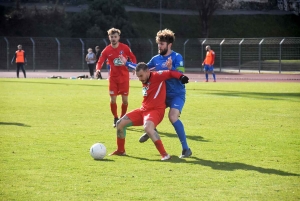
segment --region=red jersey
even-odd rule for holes
[[[166,107],[165,101],[166,97],[166,86],[164,81],[171,78],[175,78],[179,79],[182,74],[180,72],[176,71],[162,70],[164,71],[150,72],[150,76],[148,81],[145,85],[143,82],[143,96],[144,98],[142,103],[141,110],[145,111],[149,110],[158,109],[163,109],[163,111]]]
[[[215,60],[215,52],[212,50],[208,51],[207,50],[205,61],[204,59],[203,64],[208,65],[213,65]]]
[[[130,79],[129,78],[129,73],[128,68],[124,65],[122,63],[118,56],[122,54],[125,58],[129,57],[132,62],[135,63],[137,62],[136,59],[135,55],[131,52],[131,50],[128,46],[124,44],[119,42],[119,44],[117,48],[113,48],[111,44],[107,46],[106,47],[101,53],[96,66],[96,70],[100,70],[102,67],[104,62],[107,60],[110,65],[110,77],[116,77],[125,81]]]

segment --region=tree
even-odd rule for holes
[[[135,37],[138,35],[129,21],[128,17],[123,5],[125,4],[120,0],[89,0],[89,6],[88,10],[75,14],[72,18],[70,22],[70,28],[73,37],[107,37],[107,30],[113,27],[120,29],[122,33],[122,36],[127,37]]]
[[[209,37],[209,35],[210,21],[212,16],[215,11],[219,6],[219,1],[217,0],[194,0],[194,2],[199,13],[199,18],[201,26],[201,37],[205,38]]]

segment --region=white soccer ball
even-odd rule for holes
[[[90,149],[90,154],[94,159],[98,160],[103,159],[106,155],[106,147],[101,143],[97,143],[93,145],[92,146]]]

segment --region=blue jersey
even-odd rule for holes
[[[166,66],[165,64],[169,57],[171,57],[172,61],[172,70],[176,70],[182,73],[184,73],[183,57],[178,53],[177,53],[173,51],[172,52],[171,54],[167,56],[163,56],[159,54],[153,57],[152,58],[147,64],[150,70],[160,71],[161,70],[169,70]],[[166,82],[166,86],[167,98],[169,97],[182,96],[185,100],[185,94],[186,92],[184,83],[183,85],[180,80],[173,78],[172,78],[165,81]]]

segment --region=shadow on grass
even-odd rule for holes
[[[103,159],[94,159],[94,161],[101,162],[115,162],[115,160],[109,159],[107,159],[106,157]]]
[[[209,140],[205,140],[202,136],[191,136],[187,135],[186,138],[190,140],[197,141],[206,142],[210,142]],[[159,130],[158,129],[158,133],[160,136],[164,136],[172,138],[178,138],[177,134],[173,133],[162,132]],[[141,136],[144,132],[144,130],[142,129],[130,127],[126,129],[128,130],[140,133]],[[139,135],[138,138],[140,137]]]
[[[214,90],[196,89],[192,89],[195,90],[197,90],[211,92],[213,93],[206,93],[209,94],[220,96],[237,97],[238,97],[250,98],[268,100],[287,100],[291,101],[300,102],[300,93],[272,93],[256,92],[252,92],[236,91]],[[295,99],[295,98],[299,100],[291,100],[291,98]]]
[[[184,159],[182,159],[177,156],[172,155],[170,160],[164,161],[152,160],[145,158],[140,157],[128,156],[127,157],[133,158],[141,160],[150,161],[164,162],[171,163],[184,163],[196,165],[206,166],[211,168],[215,170],[230,171],[240,170],[249,171],[254,171],[265,174],[271,174],[283,176],[300,176],[300,174],[292,173],[274,169],[270,168],[256,167],[258,166],[249,165],[244,163],[234,162],[233,163],[229,162],[214,161],[202,159],[193,156],[188,159],[194,159],[194,161],[187,161]]]
[[[0,127],[2,125],[6,125],[19,126],[28,127],[32,127],[30,126],[22,123],[12,122],[0,122]]]
[[[45,81],[41,82],[37,82],[26,80],[22,80],[22,82],[21,82],[17,80],[16,81],[10,80],[0,80],[0,82],[10,82],[19,83],[36,84],[43,84],[62,85],[68,86],[70,85],[87,86],[91,86],[96,87],[103,86],[107,87],[108,85],[105,81],[105,85],[102,81],[95,80],[91,80],[92,82],[95,81],[94,83],[99,82],[96,84],[87,84],[80,82],[82,83],[65,83],[53,82]],[[130,88],[142,88],[142,86],[130,86]],[[78,80],[72,80],[75,82]],[[60,79],[63,80],[67,80],[65,79]],[[55,80],[57,80],[56,78]]]

